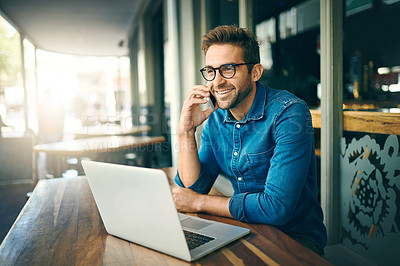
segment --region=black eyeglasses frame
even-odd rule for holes
[[[245,65],[249,65],[253,64],[254,65],[258,63],[237,63],[239,64],[231,63],[227,63],[229,64],[224,64],[219,67],[215,68],[208,66],[204,67],[201,69],[200,70],[201,73],[203,78],[207,81],[212,81],[215,79],[216,75],[216,70],[218,70],[221,76],[226,79],[230,79],[234,77],[236,73],[236,66]],[[230,77],[226,77],[222,74],[220,69],[223,67],[227,67],[225,66],[233,66],[234,70],[234,72],[232,76]],[[208,67],[208,69],[213,69],[214,73],[214,77],[211,79],[207,79],[204,73]]]

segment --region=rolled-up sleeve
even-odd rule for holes
[[[306,105],[302,103],[296,103],[284,109],[283,113],[278,113],[274,122],[275,131],[274,136],[276,145],[274,149],[274,153],[270,161],[270,165],[265,184],[264,191],[255,193],[243,193],[234,195],[230,200],[229,209],[231,214],[235,219],[246,222],[264,223],[278,226],[286,224],[292,217],[297,205],[308,175],[310,161],[313,157],[314,150],[313,131],[310,114]]]
[[[230,199],[229,206],[229,210],[232,216],[233,217],[238,220],[244,222],[249,222],[246,218],[244,207],[245,197],[250,193],[241,193],[235,195]]]
[[[202,165],[200,174],[195,183],[188,187],[190,189],[199,193],[204,194],[208,194],[212,187],[215,181],[215,178],[212,178],[210,174],[209,175],[203,166]],[[185,187],[184,186],[180,178],[179,174],[178,172],[175,178],[175,182],[178,186],[183,187]]]

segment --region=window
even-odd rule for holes
[[[2,136],[7,137],[8,136],[19,137],[23,135],[25,131],[24,104],[24,96],[23,79],[21,71],[21,46],[20,35],[17,30],[2,17],[0,15],[0,115],[3,121],[7,126],[2,127]]]

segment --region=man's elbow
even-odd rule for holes
[[[291,215],[290,215],[286,212],[284,213],[279,213],[277,216],[273,217],[272,222],[271,220],[271,225],[278,226],[283,226],[287,224],[290,220],[291,219]]]
[[[264,223],[269,224],[275,226],[283,226],[287,224],[291,220],[293,212],[293,209],[289,206],[285,204],[281,201],[276,199],[271,199],[270,197],[269,202],[269,203],[266,201],[265,207],[261,208],[264,210],[264,216],[265,220]]]

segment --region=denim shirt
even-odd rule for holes
[[[326,229],[323,223],[323,213],[317,198],[318,193],[314,139],[311,115],[305,102],[286,91],[266,88],[258,81],[256,95],[251,108],[244,119],[237,121],[228,110],[217,109],[208,119],[202,132],[200,149],[198,153],[201,165],[200,175],[194,184],[188,188],[203,194],[208,194],[220,172],[230,180],[234,190],[234,194],[229,203],[229,211],[234,218],[243,222],[252,223],[262,223],[272,225],[289,235],[305,237],[313,241],[322,248],[326,247],[327,238]],[[180,186],[184,187],[178,173],[174,181]]]

